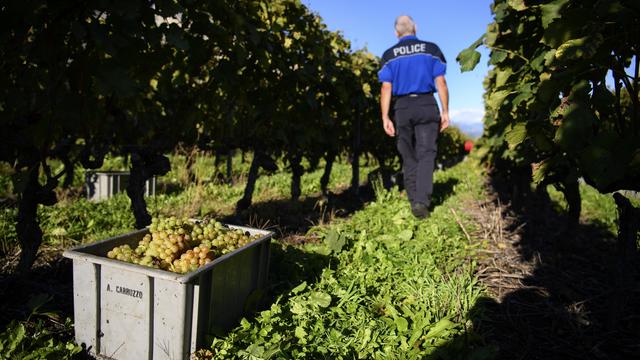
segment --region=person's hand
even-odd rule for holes
[[[440,130],[441,132],[445,130],[449,125],[449,116],[448,112],[444,113],[441,113],[440,128]]]
[[[386,134],[392,137],[395,135],[395,129],[393,123],[389,117],[383,117],[383,127]]]

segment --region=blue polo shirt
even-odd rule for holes
[[[382,58],[382,67],[378,74],[379,82],[390,82],[392,85],[392,94],[395,96],[401,96],[414,93],[428,93],[437,91],[434,81],[435,78],[446,73],[446,61],[444,56],[439,48],[436,44],[420,40],[415,35],[411,35],[400,38],[397,44],[385,51]]]

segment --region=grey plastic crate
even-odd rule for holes
[[[75,339],[78,344],[85,344],[90,353],[98,358],[117,359],[187,359],[196,349],[209,346],[205,339],[211,334],[223,333],[236,326],[243,315],[255,308],[266,288],[269,265],[271,232],[256,229],[230,225],[231,228],[247,231],[253,235],[260,234],[260,238],[235,251],[220,257],[196,271],[184,275],[122,262],[105,257],[107,252],[116,246],[127,244],[133,246],[148,233],[148,229],[141,230],[65,251],[62,255],[73,260],[73,272]]]
[[[97,201],[107,199],[120,192],[125,192],[130,177],[130,173],[126,171],[87,171],[85,174],[85,186],[88,200]],[[145,195],[150,196],[155,195],[156,189],[156,178],[152,177],[145,182]]]

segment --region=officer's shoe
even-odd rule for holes
[[[411,209],[414,216],[419,219],[425,219],[429,216],[429,212],[428,208],[425,204],[421,203],[415,203],[411,205]]]

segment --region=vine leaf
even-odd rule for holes
[[[595,33],[597,34],[567,41],[558,48],[555,54],[556,59],[563,61],[580,59],[591,58],[597,51],[600,45],[603,43],[604,39],[600,33]]]
[[[542,151],[547,152],[551,152],[553,149],[553,144],[552,140],[543,133],[543,131],[537,130],[539,131],[535,131],[531,134],[532,140],[533,140],[536,147]]]
[[[523,101],[527,100],[527,102],[531,101],[533,98],[532,87],[534,86],[530,83],[526,83],[526,84],[521,85],[516,97],[513,99],[512,103],[513,111],[515,111],[518,105]]]
[[[490,64],[495,65],[497,65],[503,61],[508,58],[508,53],[505,51],[498,50],[494,49],[491,53],[490,58]]]
[[[500,32],[499,27],[497,23],[492,23],[487,26],[486,37],[485,42],[487,46],[491,47],[494,45],[498,38]]]
[[[637,157],[638,151],[631,136],[621,138],[617,133],[607,131],[599,134],[593,140],[592,144],[588,146],[581,152],[580,161],[581,167],[586,176],[593,180],[600,189],[607,189],[610,185],[627,177],[626,171],[633,168],[634,156]]]
[[[473,70],[477,65],[482,55],[475,49],[482,44],[485,38],[484,33],[479,39],[474,42],[471,46],[461,51],[456,58],[456,61],[460,64],[462,73]]]
[[[525,141],[527,134],[526,123],[517,123],[512,125],[505,134],[505,138],[508,144],[510,149],[514,148]]]
[[[527,9],[528,8],[526,5],[524,0],[508,0],[508,2],[509,6],[518,11],[522,11]]]
[[[557,98],[559,92],[557,88],[557,83],[553,81],[553,77],[551,73],[547,72],[542,72],[539,77],[539,85],[537,91],[537,98],[544,102],[549,102],[556,98]]]
[[[497,73],[496,77],[496,81],[495,85],[497,89],[498,88],[506,84],[509,78],[513,73],[513,71],[509,68],[504,69],[506,70]]]
[[[556,51],[555,49],[552,49],[545,54],[545,61],[544,65],[546,66],[550,66],[554,60]]]
[[[551,23],[546,29],[540,41],[542,43],[552,48],[557,48],[569,40],[579,38],[583,36],[582,29],[577,19],[571,18],[566,19],[563,17],[562,21],[556,21]]]
[[[533,164],[533,182],[538,183],[565,183],[579,176],[602,192],[637,188],[640,176],[640,150],[637,139],[638,120],[636,115],[637,71],[626,71],[638,57],[634,47],[635,33],[631,24],[638,18],[631,15],[631,0],[592,1],[564,0],[502,0],[493,2],[492,9],[494,21],[487,26],[484,43],[491,50],[489,64],[493,66],[485,80],[485,123],[483,160],[509,169],[524,167]],[[611,68],[626,80],[614,92],[606,86]],[[460,60],[473,61],[472,47],[461,54]],[[635,136],[635,141],[627,141]]]
[[[544,65],[546,62],[548,57],[553,55],[549,55],[552,51],[555,55],[555,50],[551,50],[549,51],[539,53],[536,57],[531,60],[530,63],[531,68],[538,72],[543,72],[544,70]]]
[[[543,27],[546,28],[556,19],[562,15],[560,13],[565,4],[569,2],[569,0],[556,0],[546,4],[540,5],[540,9],[542,14],[541,19]]]
[[[478,63],[482,55],[474,49],[468,48],[459,53],[456,59],[459,63],[461,67],[461,71],[464,72],[470,71],[474,69]]]
[[[549,166],[549,159],[546,159],[538,163],[533,164],[532,166],[533,170],[532,175],[533,185],[537,186],[541,184],[545,178],[548,172]]]
[[[560,127],[557,129],[554,140],[560,147],[568,151],[579,152],[582,147],[587,143],[592,136],[592,127],[596,122],[593,114],[588,107],[583,104],[578,102],[571,103],[562,113],[563,117]]]
[[[496,110],[498,110],[502,105],[507,96],[511,93],[509,90],[500,90],[493,92],[486,100],[486,105],[490,108]]]

